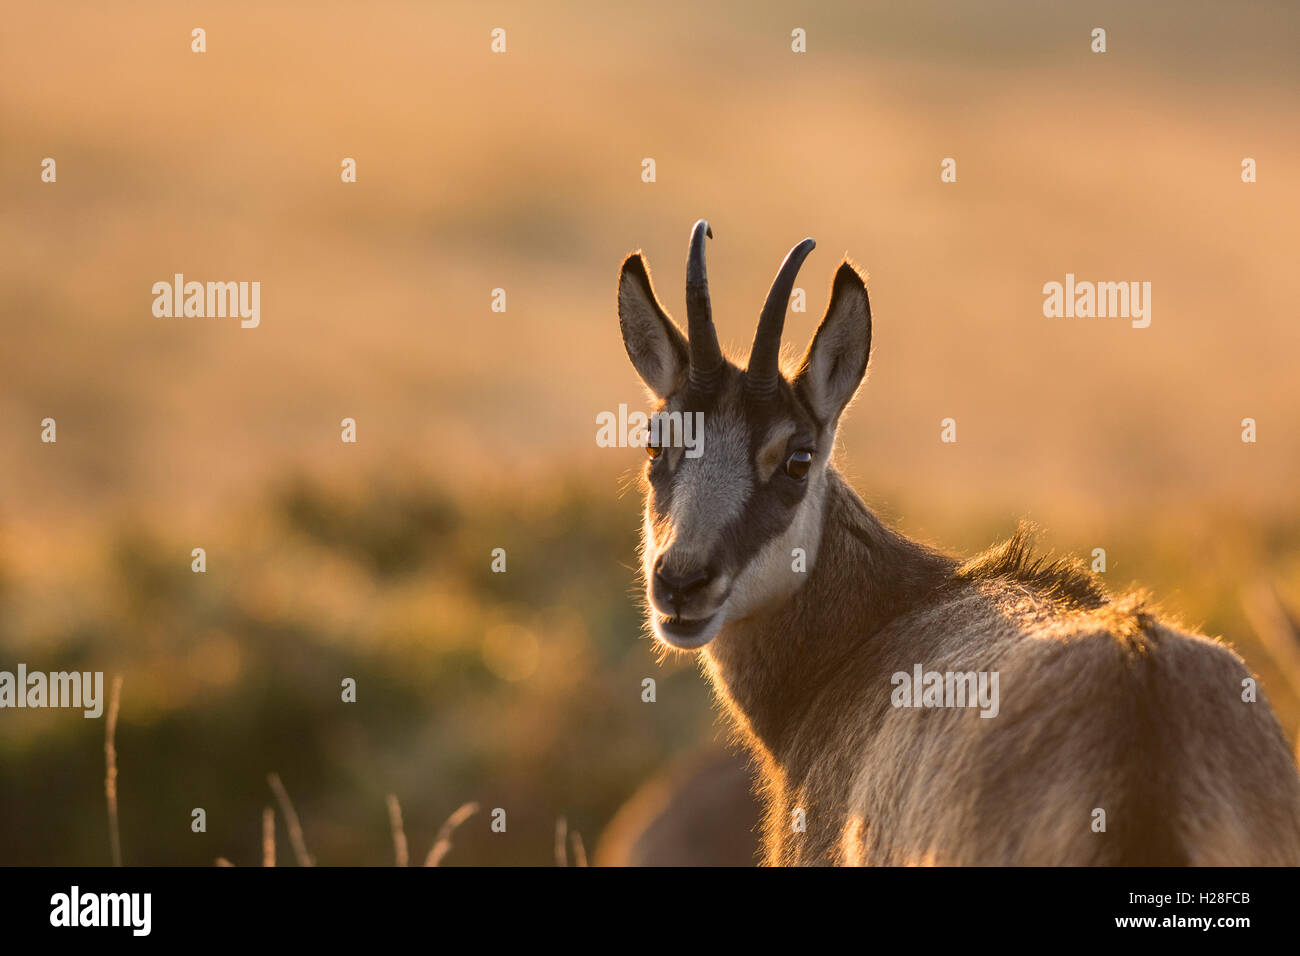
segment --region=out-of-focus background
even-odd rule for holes
[[[636,600],[637,450],[597,447],[595,415],[644,400],[619,338],[613,287],[622,255],[643,247],[664,302],[680,316],[687,231],[699,216],[711,219],[710,273],[720,337],[744,355],[768,282],[788,247],[807,234],[820,243],[800,277],[810,306],[787,320],[788,349],[803,351],[842,251],[870,271],[875,347],[868,384],[842,429],[845,468],[867,501],[911,535],[969,553],[1008,533],[1023,513],[1045,526],[1044,546],[1084,556],[1104,546],[1112,586],[1150,586],[1169,613],[1233,643],[1260,677],[1289,735],[1300,725],[1300,701],[1285,666],[1286,606],[1300,607],[1300,392],[1296,208],[1300,208],[1300,8],[1285,2],[1054,5],[1024,2],[614,4],[250,3],[13,4],[0,32],[0,669],[92,669],[125,676],[117,740],[123,852],[126,863],[257,863],[268,771],[284,779],[319,863],[391,862],[386,793],[400,797],[413,859],[422,857],[444,817],[467,799],[486,808],[462,827],[447,863],[550,863],[557,816],[592,842],[640,783],[682,754],[726,736],[690,659],[661,661],[641,630]],[[0,863],[107,864],[102,723],[65,711],[0,711]],[[1081,279],[1152,282],[1150,328],[1114,319],[1044,319],[1042,285],[1072,272]],[[180,272],[197,281],[261,281],[261,327],[226,319],[155,319],[151,286]],[[508,808],[508,834],[488,832],[490,807]],[[958,421],[957,444],[938,441],[944,417]],[[358,443],[340,442],[342,418],[357,420]],[[57,419],[57,444],[39,441],[43,418]],[[490,572],[491,549],[507,549],[507,573]],[[357,183],[340,183],[342,158],[356,158]],[[1107,29],[1107,53],[1090,52],[1092,28]],[[357,703],[339,701],[344,677],[358,680]],[[657,703],[641,702],[642,678],[658,680]],[[944,157],[957,160],[957,183],[939,182]],[[1242,158],[1257,160],[1258,183],[1241,182]],[[190,572],[194,547],[207,549],[207,573]],[[43,158],[57,160],[57,183],[40,182]],[[194,807],[207,810],[207,833],[190,832]],[[206,29],[207,53],[190,52],[193,28]],[[1245,417],[1257,420],[1258,443],[1240,441]],[[807,30],[807,53],[791,52],[793,29]],[[494,27],[506,30],[506,53],[489,50]]]

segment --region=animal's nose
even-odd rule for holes
[[[694,569],[683,573],[665,566],[662,555],[656,562],[655,573],[656,580],[667,601],[675,606],[679,607],[692,597],[704,589],[715,578],[715,572],[711,568]]]

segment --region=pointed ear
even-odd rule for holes
[[[822,425],[834,424],[858,388],[867,368],[871,339],[871,317],[865,279],[846,258],[834,277],[827,311],[795,375],[793,383]]]
[[[619,320],[625,347],[633,365],[646,386],[659,398],[664,398],[676,390],[687,374],[689,357],[686,338],[660,304],[653,290],[647,265],[640,251],[627,256],[621,267],[618,291]]]

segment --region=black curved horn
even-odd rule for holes
[[[779,370],[779,351],[785,316],[796,276],[803,262],[816,245],[812,238],[806,238],[792,249],[783,262],[774,280],[761,314],[747,367],[747,388],[755,397],[764,398],[775,393]]]
[[[705,237],[712,238],[712,231],[706,220],[701,219],[693,227],[688,255],[686,293],[689,341],[689,379],[692,387],[705,392],[710,391],[714,385],[723,360],[712,318],[704,251]]]

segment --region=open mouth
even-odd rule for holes
[[[659,614],[655,616],[656,630],[662,640],[674,647],[687,650],[699,648],[708,643],[715,635],[718,629],[717,622],[720,613],[715,613],[709,617],[692,620],[676,617],[670,617]]]

